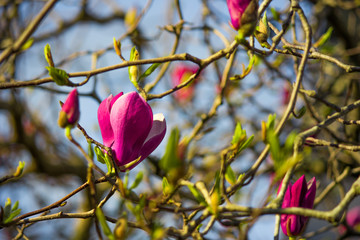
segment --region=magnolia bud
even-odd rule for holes
[[[68,126],[74,127],[77,122],[78,121],[80,116],[79,105],[78,93],[76,88],[75,87],[69,94],[64,104],[63,105],[61,110],[59,114],[58,123],[61,128],[64,128]]]
[[[114,235],[116,240],[122,240],[126,239],[126,232],[128,227],[127,220],[127,219],[123,217],[117,220],[116,225],[114,229]]]
[[[134,66],[130,66],[128,70],[129,70],[129,76],[130,80],[136,88],[137,86],[138,88],[138,82],[137,84],[139,72],[139,67],[136,65],[132,65]],[[133,47],[131,51],[130,60],[130,61],[134,61],[139,60],[140,56],[139,53],[135,47]]]
[[[129,10],[128,10],[125,16],[125,22],[127,26],[132,27],[135,22],[136,22],[137,10],[135,7],[133,7]]]
[[[269,48],[271,47],[267,41],[267,40],[269,36],[269,29],[266,14],[266,12],[265,12],[263,17],[262,18],[259,22],[259,24],[256,30],[255,31],[255,36],[257,40],[258,40],[262,47]]]
[[[113,45],[117,55],[120,56],[121,56],[121,42],[116,40],[115,36],[113,39]]]
[[[227,0],[227,3],[231,19],[232,26],[237,30],[239,31],[239,39],[243,39],[244,37],[249,36],[252,34],[255,29],[257,21],[257,15],[258,5],[257,0]]]
[[[256,0],[251,0],[249,4],[245,10],[241,17],[241,26],[238,32],[239,32],[240,35],[244,37],[249,36],[253,33],[256,27],[257,19],[258,4]]]
[[[49,44],[47,44],[44,49],[44,53],[45,57],[46,60],[49,65],[49,66],[54,67],[54,64],[51,52],[51,49]]]

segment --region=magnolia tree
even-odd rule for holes
[[[254,0],[184,1],[122,1],[118,0],[48,1],[6,1],[0,1],[1,24],[0,53],[0,239],[301,239],[343,239],[359,236],[360,210],[357,198],[360,193],[360,154],[360,100],[359,1],[259,1]]]

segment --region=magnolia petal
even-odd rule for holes
[[[103,144],[108,147],[111,147],[114,141],[114,136],[112,127],[110,121],[110,114],[112,106],[117,99],[123,95],[123,92],[118,93],[114,98],[112,94],[107,98],[101,102],[97,112],[98,116],[98,120],[103,140]]]
[[[155,114],[153,117],[153,124],[149,134],[143,146],[140,151],[139,155],[140,159],[139,159],[128,167],[123,168],[125,169],[119,169],[122,171],[130,170],[136,166],[149,155],[156,149],[163,139],[165,135],[166,131],[166,122],[163,114],[159,113],[160,114]]]
[[[227,4],[229,11],[232,25],[237,31],[240,27],[240,20],[242,15],[249,4],[251,0],[227,0]]]
[[[305,198],[307,191],[307,185],[305,177],[305,175],[303,175],[292,185],[291,190],[291,200],[290,207],[301,207]]]
[[[291,182],[289,182],[287,187],[287,191],[286,189],[282,204],[282,208],[285,208],[290,207],[291,203],[291,190],[292,186]],[[282,186],[282,181],[279,187],[278,192],[278,194]]]
[[[101,102],[97,112],[99,125],[101,133],[103,140],[103,144],[109,148],[112,144],[114,140],[113,131],[110,122],[110,103],[113,98],[113,97],[111,93],[110,96]]]
[[[285,193],[282,204],[282,208],[285,208],[290,207],[291,201],[291,190],[292,186],[291,182],[289,182],[286,190]],[[280,218],[280,224],[282,229],[284,233],[285,234],[287,235],[288,224],[289,224],[288,220],[290,216],[291,215],[286,214],[282,214]],[[282,185],[282,181],[281,183],[278,190],[278,195]]]
[[[131,92],[122,96],[113,103],[110,114],[110,121],[114,136],[114,142],[111,149],[114,151],[118,165],[121,166],[130,162],[138,158],[141,149],[152,127],[153,121],[153,117],[151,108],[147,102],[136,92]]]
[[[123,92],[120,92],[120,93],[116,95],[116,96],[112,98],[109,104],[110,104],[109,106],[110,112],[111,110],[111,109],[116,100],[123,95]]]
[[[313,207],[314,202],[316,194],[316,180],[314,176],[307,184],[307,192],[305,196],[305,198],[302,205],[305,209],[306,208],[312,209]]]
[[[140,151],[141,159],[142,160],[146,158],[149,155],[156,149],[163,139],[165,135],[166,131],[166,123],[163,113],[158,113],[160,114],[155,114],[154,117],[153,124],[150,132],[143,146]]]
[[[284,234],[285,232],[287,236],[294,236],[298,235],[301,231],[302,229],[302,225],[300,223],[299,217],[295,215],[289,215],[287,219],[285,231],[284,230],[282,225],[282,227]]]
[[[314,176],[307,184],[307,191],[303,201],[301,207],[312,209],[313,207],[314,202],[316,194],[316,180]],[[308,219],[308,217],[301,216],[300,219],[301,223],[299,223],[303,226],[305,225]]]

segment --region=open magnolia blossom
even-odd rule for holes
[[[115,160],[121,171],[133,168],[154,151],[164,138],[166,131],[166,122],[164,117],[161,113],[153,115],[150,105],[136,92],[131,92],[124,95],[122,92],[114,97],[111,95],[101,102],[98,111],[98,120],[103,140],[104,145],[111,148],[116,159]]]
[[[315,198],[316,192],[316,180],[314,176],[307,184],[304,174],[293,184],[289,182],[282,204],[282,208],[299,207],[312,209]],[[300,216],[292,214],[282,214],[280,222],[283,233],[288,236],[297,236],[302,232],[305,225],[308,220],[308,217]],[[280,184],[279,191],[281,188]]]

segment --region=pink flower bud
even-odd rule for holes
[[[247,7],[251,1],[252,0],[227,0],[227,4],[229,11],[231,19],[232,26],[237,30],[240,28],[241,24],[241,17]]]
[[[233,27],[237,30],[241,29],[239,28],[245,28],[243,29],[244,33],[244,36],[248,36],[252,33],[255,28],[257,20],[257,11],[258,7],[257,0],[227,0],[227,4],[229,11],[231,19],[231,23]]]
[[[283,106],[287,105],[289,103],[291,95],[290,88],[288,85],[288,84],[284,86],[282,90],[282,94],[281,92],[282,97],[281,102]]]
[[[346,221],[348,225],[349,226],[354,229],[357,230],[358,230],[358,226],[360,223],[360,205],[349,210],[346,216]]]
[[[166,131],[166,123],[163,114],[156,114],[153,116],[152,110],[149,104],[136,92],[131,92],[126,94],[120,93],[114,97],[111,95],[100,104],[98,111],[98,119],[104,145],[111,148],[114,154],[116,163],[119,167],[123,166],[138,159],[140,160],[128,168],[131,169],[143,160],[154,151],[161,142],[165,135]],[[122,169],[120,170],[125,171],[126,169]]]
[[[315,198],[316,192],[316,181],[315,177],[313,178],[307,183],[304,175],[298,179],[294,184],[289,183],[282,203],[282,208],[297,207],[307,208],[312,209]],[[292,214],[282,214],[280,222],[283,233],[288,236],[297,236],[302,232],[305,225],[308,220],[308,217],[300,216]],[[279,190],[280,190],[282,185],[280,185]]]
[[[59,115],[58,123],[60,127],[64,128],[68,126],[75,126],[75,125],[79,119],[80,115],[79,106],[79,101],[77,89],[75,88],[69,93],[67,98],[64,104],[63,105]]]
[[[180,65],[175,68],[175,69],[172,75],[172,81],[173,87],[174,87],[188,80],[190,76],[196,73],[198,69],[198,67],[192,67],[184,65]],[[197,79],[194,79],[193,82],[186,86],[181,89],[177,90],[174,94],[175,99],[180,102],[183,103],[187,102],[191,100],[194,94],[195,87]]]

